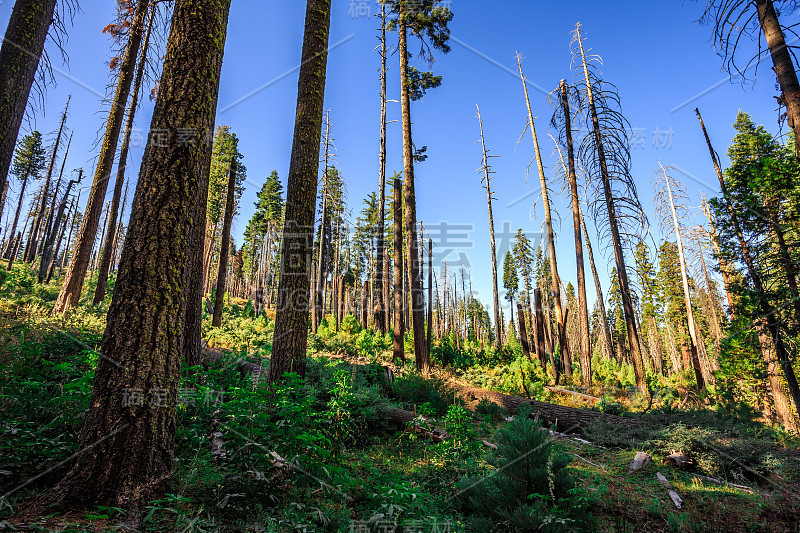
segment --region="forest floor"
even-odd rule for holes
[[[493,445],[502,444],[504,431],[518,436],[519,420],[497,405],[483,402],[473,411],[466,409],[449,383],[455,373],[452,369],[428,380],[403,367],[389,380],[383,366],[391,363],[387,340],[348,322],[338,333],[322,330],[310,338],[308,371],[304,379],[294,376],[277,389],[264,386],[265,373],[240,372],[242,360],[267,366],[273,325],[270,315],[254,318],[242,301],[227,308],[222,329],[203,328],[209,343],[226,351],[221,360],[206,367],[184,368],[180,387],[173,491],[144,510],[141,531],[266,531],[379,531],[384,532],[549,531],[800,532],[800,457],[797,440],[744,415],[700,405],[686,410],[664,401],[645,414],[626,402],[593,406],[636,420],[630,427],[600,421],[571,436],[536,430],[547,440],[527,453],[546,454],[545,488],[510,503],[525,516],[501,509],[477,509],[469,495],[491,498],[503,476],[511,479],[523,469],[521,462],[496,471]],[[0,280],[0,531],[121,531],[122,509],[102,508],[32,517],[26,507],[64,475],[77,448],[77,437],[88,403],[107,304],[95,308],[86,302],[62,319],[48,316],[58,285],[38,286],[22,266]],[[566,454],[573,489],[555,496],[550,468],[558,454]],[[457,374],[461,382],[486,386],[485,378],[498,372],[477,364]],[[532,376],[529,389],[545,400],[576,405],[573,398],[549,393]],[[412,411],[419,417],[410,425],[399,425],[386,416],[389,409]],[[637,451],[647,452],[653,460],[635,472],[627,471]],[[665,457],[679,450],[690,460],[682,469],[664,462]],[[436,443],[413,429],[444,430],[448,438]],[[681,500],[679,509],[656,474],[661,473]],[[734,485],[712,483],[700,475],[727,481]]]

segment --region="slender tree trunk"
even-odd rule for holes
[[[37,503],[42,510],[54,503],[63,508],[93,509],[96,504],[125,508],[136,526],[138,514],[149,501],[162,497],[172,481],[177,398],[183,342],[183,327],[191,242],[187,237],[195,225],[201,225],[205,203],[198,202],[206,185],[204,165],[212,148],[209,142],[179,143],[176,125],[192,124],[203,140],[213,129],[230,0],[177,0],[151,127],[152,131],[169,130],[166,145],[155,147],[152,137],[146,148],[133,206],[127,242],[122,254],[118,280],[109,313],[87,417],[82,430],[76,462],[60,483]]]
[[[637,387],[642,394],[649,396],[639,339],[634,318],[634,309],[631,298],[631,294],[617,218],[615,202],[611,189],[610,178],[592,86],[582,40],[579,40],[588,99],[589,108],[597,150],[604,194],[608,213],[610,230],[616,263],[623,310],[634,368]]]
[[[561,96],[564,115],[567,146],[568,171],[567,175],[569,183],[573,216],[574,240],[576,255],[578,295],[577,303],[578,309],[578,321],[580,332],[578,344],[581,364],[582,379],[583,385],[591,385],[592,380],[591,359],[591,344],[586,291],[585,272],[581,231],[581,216],[576,174],[571,119],[571,113],[568,98],[566,82],[561,80]]]
[[[701,368],[698,353],[698,340],[696,336],[696,331],[694,314],[692,306],[682,238],[680,230],[680,225],[677,216],[672,190],[667,171],[661,166],[663,172],[668,193],[678,251],[684,297],[684,302],[686,309],[689,339],[689,350],[691,357],[691,363],[694,369],[695,375],[697,382],[698,388],[703,389],[706,381]]]
[[[107,283],[112,261],[113,241],[116,235],[117,221],[123,185],[125,181],[125,176],[130,140],[137,108],[140,89],[143,81],[152,26],[155,15],[155,5],[153,5],[147,26],[133,86],[119,158],[118,166],[111,206],[110,224],[104,246],[99,268],[98,280],[92,303],[96,305],[102,302],[105,296]]]
[[[325,148],[323,175],[322,206],[322,211],[315,283],[314,300],[314,310],[312,324],[312,330],[315,334],[319,325],[324,317],[325,312],[324,305],[324,286],[326,278],[326,273],[324,265],[326,250],[326,228],[328,221],[328,170],[330,139],[330,113],[327,112],[325,122],[325,136],[324,140]]]
[[[432,239],[428,239],[428,296],[427,327],[426,345],[429,355],[432,348],[432,338],[433,316],[433,279],[432,256],[433,244]]]
[[[282,264],[279,280],[277,310],[272,358],[269,370],[269,382],[274,383],[282,379],[285,373],[292,372],[304,375],[309,315],[309,271],[313,246],[314,221],[319,165],[320,143],[323,111],[331,10],[331,0],[307,0],[306,17],[301,66],[298,87],[298,101],[294,136],[288,183],[281,256]]]
[[[41,258],[38,275],[39,283],[42,283],[46,276],[47,266],[50,260],[52,249],[57,233],[53,226],[53,222],[58,194],[71,144],[73,132],[68,141],[58,179],[55,186],[53,193],[47,221],[44,227]]]
[[[563,363],[566,376],[571,379],[572,372],[566,333],[566,323],[561,298],[561,289],[555,251],[555,247],[548,187],[534,122],[534,118],[530,101],[526,80],[521,67],[521,57],[517,55],[517,63],[524,90],[528,114],[528,125],[532,136],[540,181],[545,219],[545,226],[550,266],[558,341],[558,356],[561,363]]]
[[[224,305],[224,297],[226,290],[227,269],[229,257],[231,238],[231,230],[235,205],[237,170],[236,153],[234,153],[229,172],[229,177],[226,194],[226,204],[224,217],[217,277],[216,285],[215,300],[212,322],[212,327],[221,327],[222,323],[222,316]]]
[[[19,195],[17,207],[14,218],[12,222],[8,246],[3,257],[10,259],[13,252],[16,246],[15,238],[15,234],[19,220],[19,218],[24,201],[24,195],[29,177],[28,172],[23,176],[21,189]]]
[[[64,230],[60,230],[65,209],[72,187],[80,182],[82,175],[82,169],[80,169],[78,180],[69,180],[66,190],[58,207],[58,211],[54,221],[53,226],[44,249],[43,259],[40,265],[40,272],[43,280],[46,276],[49,282],[50,271],[52,272],[51,265],[55,263],[55,256],[53,250],[54,241],[57,237],[59,241],[59,247],[66,225],[64,225]]]
[[[149,0],[137,0],[124,57],[120,69],[115,94],[106,124],[106,128],[96,171],[72,257],[62,288],[53,309],[53,313],[62,313],[78,303],[100,220],[103,203],[106,194],[127,103],[131,88],[138,53],[140,48],[145,20],[148,10]]]
[[[430,368],[429,355],[426,350],[424,327],[424,312],[425,306],[420,269],[417,238],[415,184],[411,122],[407,36],[406,14],[404,4],[400,4],[398,31],[399,38],[398,51],[400,58],[402,127],[403,136],[404,188],[404,217],[407,263],[411,301],[411,319],[414,342],[414,350],[417,369],[424,375],[428,375]]]
[[[491,169],[489,165],[488,153],[485,142],[482,119],[480,113],[480,109],[476,105],[480,129],[483,160],[484,181],[487,194],[487,199],[489,223],[490,244],[492,271],[493,304],[495,331],[495,348],[499,348],[501,344],[501,337],[502,325],[500,318],[497,266],[495,238],[492,205],[493,194],[491,188]]]
[[[0,192],[8,187],[8,173],[13,159],[14,149],[29,97],[43,51],[46,38],[55,13],[56,0],[15,0],[10,19],[0,49]],[[0,216],[3,211],[4,203],[0,201]]]
[[[523,353],[529,361],[532,361],[530,349],[526,327],[525,323],[524,312],[523,308],[521,304],[517,304],[517,310],[519,322],[519,326],[520,338]],[[543,369],[547,368],[543,365]]]
[[[760,25],[762,30],[773,61],[774,69],[782,94],[782,98],[787,110],[787,122],[794,132],[795,136],[795,153],[800,158],[800,85],[794,65],[790,48],[787,44],[776,13],[773,0],[755,0]]]
[[[404,341],[404,310],[403,273],[402,232],[402,186],[400,178],[395,178],[394,183],[393,205],[394,231],[393,239],[394,243],[393,274],[394,281],[393,302],[393,358],[405,362]]]
[[[697,112],[706,138],[710,154],[716,171],[726,208],[731,218],[738,241],[743,260],[747,268],[748,274],[758,297],[758,304],[762,318],[755,324],[766,369],[768,373],[777,414],[782,424],[788,429],[799,428],[798,422],[792,413],[791,408],[777,373],[771,371],[776,363],[781,366],[790,396],[797,412],[800,413],[800,388],[785,345],[778,326],[775,310],[767,301],[761,277],[757,269],[748,244],[744,237],[739,219],[730,198],[720,166],[699,112]]]
[[[47,207],[47,201],[50,190],[50,186],[56,159],[58,154],[58,150],[61,143],[62,136],[67,117],[68,110],[71,99],[70,95],[62,115],[61,121],[51,156],[42,191],[41,200],[34,221],[32,233],[33,238],[28,247],[29,252],[25,259],[28,263],[34,261],[38,251],[41,231]]]
[[[386,129],[387,113],[387,58],[386,21],[387,17],[385,4],[381,4],[381,45],[380,49],[381,65],[380,77],[381,83],[381,111],[379,167],[379,206],[377,230],[377,274],[378,296],[377,303],[380,308],[376,322],[376,326],[382,333],[386,333],[389,328],[388,311],[388,286],[386,279],[388,272],[388,262],[386,257],[385,236],[386,173],[387,151],[387,133]]]
[[[67,227],[70,223],[70,214],[75,207],[76,202],[74,198],[73,198],[66,216],[63,221],[62,228],[54,251],[52,260],[49,265],[46,283],[49,284],[52,278],[61,248],[64,236],[67,232]]]
[[[716,251],[720,270],[722,274],[725,292],[731,316],[733,316],[735,305],[732,288],[731,270],[729,265],[722,253],[714,220],[711,213],[704,195],[701,192],[701,206],[704,213],[708,219],[711,231],[712,242]]]

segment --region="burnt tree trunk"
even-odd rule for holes
[[[307,0],[301,67],[299,76],[296,120],[288,181],[282,249],[282,266],[279,281],[276,319],[272,357],[269,369],[269,382],[274,383],[282,379],[287,371],[305,375],[305,358],[308,335],[309,307],[309,271],[313,246],[314,221],[326,74],[331,8],[331,0]]]
[[[132,210],[128,238],[122,254],[118,280],[110,308],[87,416],[80,437],[80,446],[74,466],[56,486],[38,502],[37,508],[44,510],[52,503],[61,508],[93,509],[97,504],[128,509],[129,520],[135,523],[138,514],[149,501],[160,498],[169,488],[173,473],[176,409],[183,342],[183,325],[191,243],[187,236],[204,219],[196,216],[206,205],[198,202],[206,186],[204,164],[212,148],[210,142],[181,143],[178,129],[192,125],[204,140],[213,129],[230,0],[177,0],[151,127],[155,131],[166,131],[166,141],[157,147],[152,136],[146,148]]]

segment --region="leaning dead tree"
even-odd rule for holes
[[[762,56],[769,51],[777,81],[781,91],[780,104],[786,107],[786,120],[795,135],[795,151],[800,156],[800,85],[796,70],[794,49],[799,47],[794,44],[800,37],[795,29],[797,24],[788,25],[781,22],[778,8],[783,7],[789,12],[796,11],[800,5],[796,0],[708,0],[700,22],[712,26],[714,47],[723,60],[726,70],[733,76],[741,77],[742,81],[747,79],[749,70],[753,70],[752,77],[755,78]],[[755,40],[757,44],[757,53],[749,55],[747,63],[739,62],[743,45],[749,40]],[[787,33],[791,38],[787,42]]]
[[[620,100],[615,87],[603,79],[599,69],[603,62],[598,55],[588,55],[584,45],[585,40],[579,23],[573,33],[572,47],[573,57],[572,67],[576,72],[574,85],[578,88],[581,100],[581,109],[589,127],[589,134],[582,140],[578,153],[587,172],[587,185],[591,190],[591,213],[597,222],[597,227],[604,229],[613,249],[628,339],[638,387],[643,394],[648,394],[646,379],[626,262],[626,249],[631,250],[645,230],[647,218],[641,205],[630,169],[631,164],[628,138],[629,124],[620,111]]]
[[[683,184],[673,177],[671,173],[672,167],[665,167],[659,162],[660,168],[656,173],[653,183],[655,193],[655,204],[661,226],[665,232],[674,231],[681,273],[688,334],[682,343],[684,371],[693,368],[697,382],[698,388],[702,389],[707,381],[702,370],[698,354],[699,342],[696,333],[696,325],[688,279],[686,258],[683,241],[683,236],[686,230],[681,221],[686,217],[687,211],[688,194]]]
[[[534,146],[535,157],[541,185],[541,194],[545,217],[545,226],[554,304],[556,316],[556,324],[558,340],[558,356],[560,360],[553,370],[555,383],[558,384],[559,379],[558,366],[562,366],[567,377],[571,379],[571,365],[566,333],[566,319],[562,305],[560,285],[556,258],[549,191],[534,122],[534,118],[528,92],[527,82],[521,66],[522,56],[517,54],[517,66],[523,85],[528,115],[528,121],[526,128],[530,129]]]
[[[483,173],[482,182],[484,183],[487,194],[490,240],[491,259],[493,282],[493,301],[495,330],[494,343],[495,347],[499,348],[501,344],[501,337],[500,333],[503,326],[500,317],[498,285],[496,250],[495,236],[492,205],[493,196],[493,192],[491,188],[491,180],[494,173],[489,164],[489,157],[498,157],[496,156],[489,156],[486,146],[482,119],[479,108],[476,104],[478,118],[480,129],[482,153],[482,165],[479,171]]]

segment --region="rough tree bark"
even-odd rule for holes
[[[131,136],[138,103],[139,94],[143,80],[152,27],[155,16],[155,5],[152,6],[144,38],[129,104],[125,128],[120,153],[111,206],[110,225],[105,242],[99,268],[98,278],[93,300],[95,306],[104,300],[108,278],[111,268],[113,248],[113,240],[116,235],[117,221],[123,185],[125,181],[126,168]]]
[[[53,309],[53,313],[63,313],[68,309],[76,305],[79,299],[88,267],[103,208],[103,201],[105,197],[115,157],[126,105],[131,88],[138,53],[140,48],[145,20],[148,9],[149,0],[137,0],[124,57],[120,69],[115,94],[106,124],[106,128],[93,182],[72,256],[62,287]]]
[[[388,274],[388,261],[386,260],[385,233],[386,176],[387,148],[387,59],[388,52],[387,48],[386,31],[387,19],[386,6],[384,2],[381,6],[381,44],[380,48],[381,66],[380,74],[381,86],[381,112],[379,166],[379,205],[377,231],[377,304],[380,308],[379,314],[376,318],[376,326],[382,334],[389,330],[388,309],[388,285],[386,281]]]
[[[30,92],[43,51],[46,38],[55,13],[56,0],[16,0],[0,49],[0,192],[8,187],[7,179],[19,130],[23,119]],[[2,215],[4,205],[0,202],[0,215]]]
[[[74,466],[58,484],[37,503],[42,512],[52,503],[61,508],[93,509],[96,504],[128,509],[128,519],[135,523],[138,514],[148,502],[161,497],[168,489],[172,478],[177,397],[183,342],[183,324],[191,242],[187,236],[194,226],[203,224],[196,211],[205,211],[205,203],[197,207],[202,189],[207,186],[203,165],[212,148],[210,142],[179,143],[179,128],[192,127],[202,140],[213,131],[230,0],[177,0],[151,129],[167,132],[166,141],[157,146],[152,137],[146,147],[132,211],[128,237],[122,254],[116,290],[111,303],[88,412],[80,437],[80,446]]]
[[[398,20],[398,53],[400,57],[401,95],[404,177],[403,183],[405,238],[407,263],[406,268],[409,278],[411,302],[411,320],[414,342],[414,350],[417,368],[424,376],[430,372],[430,360],[425,343],[424,318],[425,301],[420,270],[416,220],[415,184],[410,104],[410,86],[407,41],[407,24],[404,4],[400,4],[400,12]]]
[[[41,250],[41,259],[38,274],[39,283],[43,282],[46,276],[47,265],[49,262],[53,244],[56,237],[55,229],[53,226],[53,219],[55,215],[56,202],[58,197],[58,193],[63,176],[74,132],[72,132],[68,141],[58,178],[53,191],[50,208],[49,207],[48,218],[44,227]]]
[[[327,62],[331,7],[331,0],[307,0],[301,67],[299,77],[297,111],[287,190],[283,238],[281,254],[282,260],[278,291],[277,310],[272,358],[269,370],[269,383],[276,383],[288,372],[305,373],[305,357],[308,335],[310,281],[309,276],[313,246],[314,220]]]

